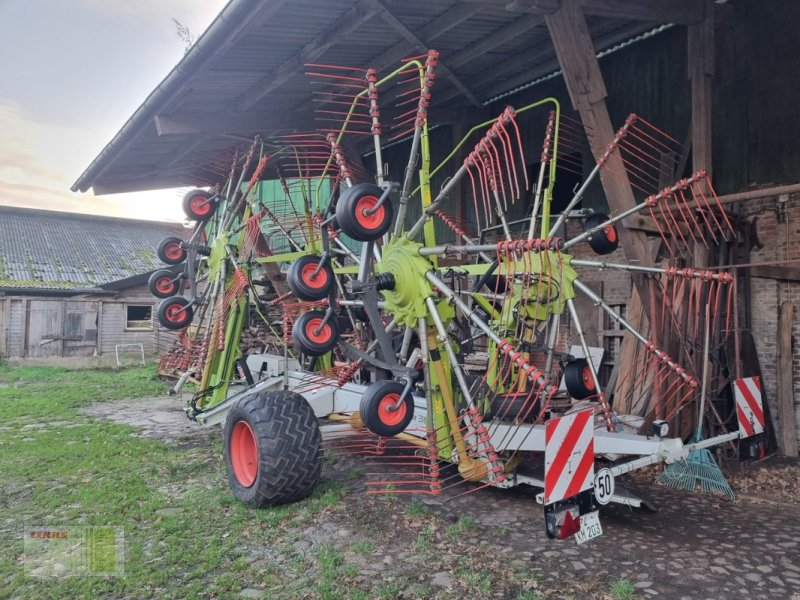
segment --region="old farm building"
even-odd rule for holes
[[[75,183],[72,189],[103,194],[194,184],[205,187],[219,183],[217,157],[259,135],[329,127],[329,119],[314,120],[314,99],[304,64],[323,63],[390,71],[402,59],[436,48],[442,55],[429,110],[431,165],[439,164],[474,125],[500,114],[507,105],[518,107],[545,97],[556,97],[571,127],[589,140],[567,156],[579,179],[564,177],[554,193],[554,209],[591,170],[618,126],[634,111],[671,134],[684,150],[665,161],[664,185],[703,168],[713,173],[714,185],[738,232],[734,243],[691,264],[706,267],[737,263],[740,368],[761,374],[772,419],[783,433],[782,445],[787,454],[797,454],[796,403],[799,388],[797,343],[800,327],[793,311],[800,295],[800,244],[796,243],[800,213],[800,122],[795,115],[800,82],[797,66],[798,3],[785,0],[709,2],[691,1],[567,0],[471,1],[327,0],[281,1],[232,0],[177,66],[157,86]],[[609,303],[638,323],[651,307],[640,301],[640,287],[627,273],[602,273],[592,283]],[[602,318],[586,319],[588,344],[605,348],[604,386],[629,359],[620,331]],[[618,257],[641,265],[653,262],[647,246],[657,232],[653,222],[638,217],[625,220]],[[619,214],[634,202],[632,191],[612,176],[588,189],[581,206]],[[410,144],[401,138],[382,149],[390,180],[402,180]],[[473,211],[466,184],[455,190],[442,209],[458,220],[469,220]],[[352,142],[365,165],[375,166],[372,138],[368,134]],[[541,140],[544,125],[520,118],[523,133]],[[452,173],[446,169],[431,178],[434,194]],[[437,237],[454,239],[444,223],[436,223]],[[523,204],[511,218],[522,218],[531,207]],[[525,160],[537,165],[537,153],[531,149]]]
[[[145,354],[153,354],[174,342],[174,335],[160,327],[154,313],[155,300],[146,287],[150,272],[163,267],[154,250],[162,239],[170,235],[182,235],[183,227],[163,223],[0,206],[0,332],[0,356],[27,358],[60,357],[86,357],[114,353],[119,344],[141,344]]]

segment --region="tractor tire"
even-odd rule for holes
[[[202,189],[190,190],[183,198],[183,209],[188,219],[201,222],[209,219],[215,212],[217,205],[212,193]]]
[[[253,507],[273,506],[297,501],[309,496],[319,480],[322,468],[321,451],[321,435],[317,420],[311,407],[303,396],[289,391],[272,391],[253,394],[240,399],[229,412],[224,428],[224,460],[233,496],[242,502]]]
[[[176,265],[185,261],[187,256],[187,252],[183,245],[183,240],[177,237],[172,236],[164,239],[159,243],[157,250],[157,254],[160,260],[166,264],[171,265]]]
[[[580,358],[568,362],[565,367],[563,375],[566,388],[571,397],[577,400],[585,399],[596,395],[598,392],[592,378],[588,362],[585,358]]]
[[[312,276],[319,266],[320,257],[315,255],[307,255],[301,257],[293,262],[287,271],[286,280],[287,285],[298,299],[306,301],[313,301],[320,300],[328,296],[335,283],[333,270],[328,260],[312,280]]]
[[[177,294],[180,288],[180,278],[181,276],[171,271],[162,269],[152,273],[148,280],[148,289],[153,296],[163,299],[171,297]]]
[[[321,356],[331,351],[336,345],[339,335],[338,323],[335,318],[330,319],[320,331],[316,332],[325,316],[325,311],[311,311],[305,313],[298,318],[293,325],[292,334],[294,346],[297,350],[308,356]]]
[[[491,404],[491,408],[483,415],[485,420],[497,419],[501,421],[513,421],[520,420],[527,423],[535,422],[539,415],[541,408],[541,401],[536,401],[536,394],[531,395],[528,391],[519,393],[497,394]]]
[[[164,300],[159,306],[157,315],[160,325],[167,329],[175,331],[188,327],[193,318],[193,308],[190,301],[185,298],[178,296],[174,296]]]
[[[380,187],[372,184],[357,184],[342,193],[337,203],[336,210],[336,219],[343,233],[355,240],[365,242],[377,240],[383,236],[390,228],[393,216],[393,209],[390,201],[386,202],[372,214],[366,214],[367,211],[375,207],[384,192]]]
[[[618,248],[619,244],[618,233],[614,224],[597,231],[590,236],[588,240],[590,246],[596,254],[603,255],[610,254]],[[595,213],[587,218],[584,223],[584,230],[589,230],[602,224],[608,221],[609,217],[602,213]]]
[[[412,420],[414,413],[413,397],[411,393],[407,394],[398,408],[392,412],[388,408],[396,403],[405,387],[403,383],[391,380],[383,380],[372,384],[368,387],[362,396],[359,407],[359,413],[366,429],[377,435],[387,437],[392,437],[404,431]]]

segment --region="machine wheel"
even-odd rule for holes
[[[236,498],[246,504],[257,507],[290,503],[308,497],[319,479],[322,467],[321,454],[321,435],[314,411],[303,396],[289,391],[272,391],[253,394],[240,399],[229,412],[224,429],[224,459],[231,489]]]
[[[335,318],[330,319],[318,332],[326,313],[322,311],[310,311],[300,316],[293,325],[292,336],[295,348],[308,356],[320,356],[332,350],[336,344],[339,334],[338,325]]]
[[[183,209],[189,220],[204,221],[210,218],[216,210],[216,205],[213,194],[205,190],[200,189],[196,189],[188,192],[183,199]]]
[[[336,219],[344,233],[355,240],[364,242],[377,240],[388,231],[392,223],[393,211],[391,203],[387,201],[371,214],[366,213],[376,206],[384,192],[380,187],[370,184],[357,184],[342,193],[336,207]]]
[[[572,398],[579,400],[588,398],[597,394],[597,390],[591,375],[591,371],[588,362],[585,358],[579,358],[568,362],[565,367],[563,377],[568,392]]]
[[[177,237],[167,237],[160,242],[157,249],[157,254],[160,260],[169,265],[176,265],[181,263],[187,258],[187,252],[183,245],[183,240]]]
[[[159,322],[164,328],[172,330],[179,330],[188,326],[191,322],[193,318],[193,309],[189,300],[179,296],[173,296],[163,301],[160,305],[158,311],[158,318]]]
[[[528,392],[519,392],[521,393],[498,394],[492,402],[491,409],[484,414],[484,419],[489,420],[497,418],[503,421],[513,421],[520,419],[525,422],[534,422],[538,418],[541,407],[540,403],[536,401],[536,396],[532,395]]]
[[[334,284],[334,272],[328,260],[314,277],[314,273],[319,266],[321,258],[315,255],[306,255],[294,261],[288,269],[286,279],[287,285],[298,299],[308,301],[320,300],[328,296]]]
[[[588,241],[591,248],[598,254],[603,255],[611,253],[617,249],[619,244],[618,234],[615,225],[610,225],[592,234]],[[584,229],[588,230],[598,226],[608,221],[609,217],[602,213],[595,213],[586,219],[584,223]]]
[[[177,294],[180,287],[179,280],[180,276],[173,272],[168,270],[159,270],[152,273],[148,280],[148,288],[151,294],[159,298],[168,298]]]
[[[491,292],[496,292],[503,295],[508,289],[508,285],[506,277],[502,276],[495,275],[491,275],[486,278],[485,283],[486,288]]]
[[[398,408],[393,411],[389,409],[396,404],[405,387],[404,383],[391,380],[383,380],[370,385],[363,394],[360,402],[359,411],[362,421],[367,429],[380,436],[391,437],[403,432],[412,420],[414,412],[414,406],[412,394],[407,394]]]

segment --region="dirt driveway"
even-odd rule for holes
[[[462,579],[477,578],[470,582],[471,597],[513,597],[533,599],[546,596],[616,598],[800,598],[800,502],[742,499],[734,503],[715,497],[689,494],[650,484],[635,484],[633,490],[659,508],[656,514],[617,506],[606,508],[601,515],[604,535],[582,546],[548,539],[544,532],[542,514],[532,489],[495,490],[485,489],[453,499],[426,496],[410,506],[411,498],[372,498],[360,493],[359,458],[348,458],[326,463],[325,478],[347,484],[346,509],[331,511],[311,526],[297,531],[289,546],[252,549],[256,561],[282,563],[293,552],[331,543],[341,545],[343,540],[369,539],[365,556],[344,556],[359,567],[359,577],[399,582],[398,597],[461,597]],[[160,438],[176,444],[205,443],[220,430],[207,431],[185,420],[179,399],[162,397],[94,405],[88,413],[139,427],[143,436]],[[292,597],[289,589],[249,590],[243,597]],[[499,580],[518,578],[514,585],[498,585]],[[465,554],[483,566],[465,562]]]

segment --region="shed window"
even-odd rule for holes
[[[126,324],[126,329],[135,330],[152,330],[152,305],[127,305]]]

